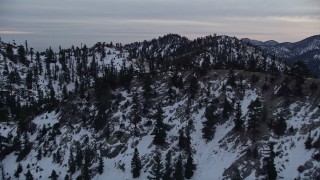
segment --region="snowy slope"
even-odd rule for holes
[[[17,72],[19,78],[18,83],[13,85],[13,94],[21,100],[21,105],[26,105],[26,94],[30,95],[31,93],[34,100],[38,100],[40,92],[44,98],[45,97],[49,96],[50,91],[48,87],[49,81],[46,65],[46,54],[40,52],[39,61],[36,60],[36,52],[34,52],[32,58],[30,52],[26,54],[26,60],[29,66],[27,66],[18,60],[12,61],[5,55],[7,43],[0,42],[4,45],[0,49],[0,72],[2,76],[0,76],[0,82],[1,86],[0,89],[5,91],[10,89],[3,85],[9,84],[9,73]],[[67,90],[71,92],[75,90],[75,82],[81,78],[77,72],[78,66],[79,66],[80,56],[75,54],[82,53],[78,47],[77,49],[71,48],[71,49],[63,50],[67,58],[66,63],[66,70],[63,69],[61,60],[59,59],[62,58],[61,52],[57,53],[54,53],[53,60],[49,65],[51,72],[52,86],[58,99],[62,99],[62,90],[65,85]],[[93,59],[96,64],[99,72],[98,75],[102,76],[105,67],[112,67],[119,71],[124,66],[128,68],[134,64],[135,59],[129,59],[129,53],[119,48],[112,46],[108,46],[104,45],[102,51],[98,50],[96,46],[95,47],[85,50],[88,51],[88,58],[86,64],[87,68],[91,66]],[[33,72],[33,84],[32,89],[26,89],[26,77],[28,71]],[[65,73],[70,72],[71,76],[68,81],[62,80]],[[18,46],[13,46],[14,55],[17,59],[18,53],[17,52]],[[37,72],[40,66],[42,70],[35,78],[34,72],[36,68]],[[95,81],[91,78],[90,85]],[[83,54],[86,51],[82,50]],[[135,65],[133,68],[137,68]]]
[[[142,120],[138,125],[140,133],[138,137],[131,137],[132,125],[127,119],[132,110],[132,106],[123,106],[127,102],[131,103],[133,92],[129,93],[120,89],[113,93],[122,95],[121,100],[112,112],[113,118],[111,127],[113,134],[119,130],[125,133],[124,139],[109,141],[100,138],[101,132],[95,133],[94,129],[83,126],[80,122],[70,125],[63,120],[60,112],[47,112],[34,118],[33,123],[37,126],[35,134],[28,133],[34,147],[26,158],[21,163],[25,174],[28,168],[37,179],[48,178],[53,169],[59,173],[59,179],[63,178],[66,174],[67,165],[70,148],[75,148],[75,142],[81,143],[83,149],[87,146],[93,148],[96,144],[100,147],[94,152],[101,155],[106,150],[110,153],[117,148],[121,148],[115,157],[104,156],[104,165],[105,169],[103,175],[95,175],[92,179],[133,179],[130,171],[132,154],[135,147],[138,148],[143,165],[142,172],[140,179],[145,179],[149,176],[150,159],[155,151],[156,146],[152,144],[153,137],[151,133],[153,128],[143,125],[149,120],[153,121],[151,117],[143,116]],[[227,76],[220,72],[220,77],[214,77],[213,72],[209,77],[209,81],[203,83],[203,88],[198,91],[204,91],[209,82],[212,88],[209,96],[198,94],[196,100],[191,101],[191,119],[194,127],[191,134],[194,160],[198,167],[192,179],[218,179],[230,177],[228,173],[230,168],[237,167],[245,179],[260,178],[265,177],[257,172],[261,172],[261,163],[263,155],[255,160],[246,158],[246,149],[252,146],[252,140],[244,134],[238,134],[233,131],[234,124],[231,117],[225,120],[220,119],[217,125],[213,141],[206,142],[202,137],[202,123],[204,119],[205,106],[201,107],[198,103],[204,102],[206,98],[222,98],[225,93],[230,100],[236,98],[235,91],[227,87],[227,92],[217,85],[225,82]],[[280,152],[275,161],[279,177],[290,179],[299,177],[310,179],[319,168],[318,162],[312,159],[315,150],[305,150],[304,143],[308,133],[305,128],[310,129],[314,138],[319,137],[319,116],[320,112],[318,108],[308,103],[316,100],[310,96],[307,101],[295,102],[290,104],[286,118],[287,125],[294,128],[294,134],[288,133],[280,137],[272,133],[270,129],[262,133],[256,144],[261,154],[265,149],[268,142],[274,142],[276,151]],[[187,99],[182,90],[176,89],[177,97],[175,102],[169,104],[165,90],[165,80],[159,80],[152,85],[158,88],[159,95],[153,102],[158,102],[162,98],[164,114],[164,122],[171,127],[167,134],[168,145],[161,148],[163,160],[168,149],[173,151],[173,161],[181,152],[177,146],[178,130],[188,125],[187,116],[184,112]],[[263,99],[267,98],[256,85],[251,84],[247,78],[246,90],[241,101],[241,108],[243,116],[246,120],[249,102],[259,97]],[[48,127],[52,127],[60,121],[60,128],[61,133],[56,136],[54,140],[49,140],[49,144],[36,138],[44,124]],[[37,149],[47,147],[52,148],[54,154],[60,148],[63,161],[59,164],[53,162],[51,152],[40,160],[36,159]],[[3,161],[6,177],[13,177],[17,164],[15,155],[11,152]],[[1,124],[1,129],[8,128],[1,131],[1,136],[15,135],[16,126]],[[297,171],[298,166],[303,166],[307,161],[313,164],[312,168],[301,173]],[[276,97],[271,103],[281,107],[282,102]],[[138,95],[142,93],[142,88],[133,88]],[[272,108],[273,116],[277,115],[279,108]],[[97,167],[97,159],[93,159],[92,168]],[[121,170],[118,165],[124,163],[125,171]],[[77,177],[80,173],[79,169],[72,177]],[[50,135],[46,134],[42,139],[48,139]],[[248,162],[255,165],[248,167]]]

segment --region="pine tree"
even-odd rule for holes
[[[184,129],[183,128],[179,130],[179,134],[178,145],[181,150],[185,149],[186,145],[186,137],[184,135]]]
[[[173,94],[175,94],[172,88],[172,86],[169,82],[169,84],[168,87],[169,85],[167,93],[169,98],[170,103],[172,103],[174,99],[175,95]]]
[[[65,180],[70,180],[70,178],[68,174],[67,173],[64,179]]]
[[[133,157],[131,161],[131,171],[133,178],[136,178],[140,176],[140,172],[142,168],[141,162],[140,160],[139,153],[137,148],[135,148],[134,151]]]
[[[53,180],[57,180],[59,176],[58,175],[55,170],[52,170],[52,172],[50,176],[48,177]]]
[[[267,171],[267,175],[269,180],[276,180],[277,176],[277,173],[274,162],[275,154],[273,147],[273,144],[271,143],[270,142],[269,147],[270,153],[268,158],[267,161],[266,167]]]
[[[25,58],[26,53],[24,48],[21,44],[21,46],[19,46],[17,52],[18,50],[18,54],[21,62],[24,63],[25,63],[26,57]]]
[[[224,118],[228,118],[230,112],[232,112],[233,108],[229,101],[228,100],[226,96],[224,101],[223,108],[223,112],[222,113]]]
[[[19,178],[20,173],[23,171],[22,165],[19,163],[15,172],[14,175],[16,178]]]
[[[150,76],[152,75],[149,74],[145,74],[144,78],[143,91],[144,89],[143,93],[144,99],[143,107],[144,105],[143,109],[144,113],[147,113],[150,106],[150,100],[152,92],[151,84],[152,84]]]
[[[90,73],[93,78],[96,78],[98,75],[98,66],[97,66],[95,53],[93,53],[92,60],[90,64],[89,71],[90,69]]]
[[[320,149],[320,135],[313,144],[313,146],[311,147],[318,149]]]
[[[281,116],[275,123],[273,126],[273,128],[276,134],[280,136],[283,135],[284,135],[285,131],[286,131],[287,125],[285,119]]]
[[[192,76],[190,80],[189,93],[190,91],[190,97],[192,100],[197,92],[198,88],[199,84],[198,86],[198,80],[196,76]]]
[[[41,137],[42,137],[47,133],[47,129],[45,124],[43,124],[41,131]],[[40,147],[39,149],[41,149]]]
[[[25,175],[26,179],[27,180],[33,180],[34,179],[32,174],[31,173],[29,169]]]
[[[5,59],[5,64],[4,68],[3,75],[7,75],[6,76],[9,74],[9,70],[8,65],[6,60],[6,56]]]
[[[25,42],[25,47],[27,54],[29,50],[28,49],[28,43],[26,39]]]
[[[257,159],[259,155],[258,148],[256,144],[253,149],[253,150],[252,154],[253,158]]]
[[[76,164],[73,154],[73,153],[70,149],[70,153],[68,161],[68,167],[69,167],[68,171],[71,175],[75,173],[76,169]]]
[[[1,168],[1,175],[3,180],[5,180],[5,175],[4,166],[2,162],[2,159],[0,164]]]
[[[233,128],[237,131],[239,131],[244,127],[242,127],[244,123],[243,119],[241,117],[242,115],[240,103],[238,101],[237,106],[236,113],[234,123],[235,123],[235,127]]]
[[[49,79],[48,88],[50,92],[49,93],[50,97],[50,101],[53,102],[55,102],[55,91],[52,85],[52,81],[50,80]]]
[[[38,150],[38,153],[36,157],[39,162],[42,158],[42,149],[40,147]]]
[[[235,168],[234,171],[233,178],[232,176],[231,180],[242,180],[243,179],[240,174],[240,172],[238,168]]]
[[[79,149],[77,149],[75,161],[78,168],[79,169],[81,169],[82,165],[83,157],[83,153],[81,149],[79,148],[81,147],[76,147]]]
[[[183,169],[182,158],[180,154],[179,156],[175,166],[175,171],[173,175],[173,179],[178,180],[184,180],[184,171]]]
[[[210,104],[206,109],[205,112],[205,116],[206,120],[203,123],[203,130],[202,128],[203,137],[207,142],[213,139],[215,130],[214,128],[216,116],[214,113],[215,113],[215,109],[216,109],[214,105]]]
[[[58,149],[56,153],[55,160],[56,163],[59,164],[60,164],[62,158],[60,153],[60,149]]]
[[[16,161],[19,162],[27,156],[30,152],[32,148],[32,143],[29,142],[29,139],[27,133],[25,133],[24,136],[23,148],[21,148]]]
[[[248,113],[249,118],[248,123],[248,128],[249,132],[251,132],[253,139],[259,133],[258,129],[259,127],[259,123],[262,118],[262,110],[263,108],[260,100],[257,98],[255,101],[251,102],[249,106],[248,107],[249,110]]]
[[[37,67],[40,75],[41,75],[43,71],[42,66],[42,64],[40,62],[40,53],[38,52],[36,52],[36,58],[35,58],[37,66],[36,69]]]
[[[185,151],[189,154],[191,153],[192,149],[191,144],[191,140],[190,131],[191,127],[190,122],[191,122],[193,121],[189,120],[188,125],[186,129],[186,133],[185,144]]]
[[[84,80],[81,81],[80,79],[80,84],[79,88],[80,98],[83,99],[85,98],[85,93],[84,95],[85,91],[85,87]]]
[[[79,83],[77,79],[75,81],[75,87],[74,91],[77,92],[79,91]]]
[[[6,48],[6,53],[10,60],[11,59],[12,61],[14,53],[12,46],[13,48],[13,45],[9,44],[8,44]]]
[[[60,164],[62,158],[60,153],[60,149],[58,149],[56,153],[54,153],[52,157],[53,161],[54,162],[58,164]]]
[[[312,147],[312,143],[313,139],[311,138],[311,134],[309,131],[309,134],[305,142],[305,149],[310,150]]]
[[[237,86],[236,85],[236,78],[232,69],[230,69],[228,76],[227,84],[233,87]]]
[[[185,174],[184,174],[186,179],[191,179],[192,175],[193,176],[195,169],[196,171],[196,166],[193,161],[193,158],[191,153],[189,153],[187,161],[184,167],[185,167]]]
[[[66,85],[64,85],[62,91],[62,97],[64,100],[67,99],[68,95],[68,91],[67,90]]]
[[[13,143],[12,147],[15,152],[20,152],[21,150],[21,143],[22,145],[20,138],[20,133],[19,135],[20,131],[19,130],[17,136],[14,137],[13,141],[12,145]]]
[[[206,75],[208,71],[210,68],[211,63],[210,60],[210,56],[205,56],[201,65],[201,72],[199,72],[203,75]]]
[[[51,75],[51,72],[50,63],[52,63],[54,58],[54,54],[50,46],[49,51],[47,48],[46,53],[46,57],[45,61],[46,65],[46,76],[50,81],[52,77]]]
[[[9,114],[8,109],[4,107],[4,103],[0,102],[0,122],[7,122],[9,118]]]
[[[163,177],[163,173],[162,170],[163,166],[161,162],[161,154],[159,150],[157,150],[153,158],[153,162],[150,172],[149,170],[150,176],[148,176],[148,179],[155,180],[159,180]]]
[[[84,163],[81,170],[81,176],[84,178],[82,179],[89,180],[91,179],[91,172],[90,168],[91,166],[92,154],[93,154],[89,148],[86,148],[85,150]]]
[[[27,89],[32,89],[33,78],[33,74],[31,70],[30,69],[27,73],[26,78],[26,83]]]
[[[163,176],[163,180],[171,180],[172,178],[171,179],[172,169],[172,162],[171,155],[171,151],[170,149],[166,155],[165,162],[165,167]]]
[[[181,75],[178,75],[178,73],[176,70],[173,75],[170,79],[170,84],[173,84],[171,85],[181,89],[182,87],[183,89],[183,79]]]
[[[98,172],[100,174],[102,174],[104,170],[104,163],[103,158],[100,154],[99,159]]]
[[[250,71],[254,71],[252,72],[256,71],[256,70],[257,63],[254,57],[253,53],[252,53],[248,63],[248,70]]]
[[[166,126],[163,122],[164,117],[163,114],[164,113],[161,107],[161,105],[158,105],[156,115],[155,115],[156,120],[155,127],[152,134],[154,134],[153,144],[154,143],[156,145],[163,145],[165,144],[166,134]]]

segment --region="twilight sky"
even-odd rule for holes
[[[51,46],[55,49],[60,45],[65,48],[69,47],[73,44],[77,46],[84,43],[90,46],[97,42],[116,42],[127,43],[155,38],[168,33],[175,33],[192,38],[213,34],[236,36],[240,38],[247,37],[263,41],[273,39],[281,42],[285,41],[294,42],[316,34],[320,34],[320,0],[314,0],[192,0],[75,0],[56,0],[52,1],[40,0],[0,0],[0,36],[3,41],[8,42],[15,39],[18,44],[28,40],[29,45],[37,50],[43,50]]]

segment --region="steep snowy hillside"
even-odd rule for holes
[[[21,105],[32,105],[38,101],[49,99],[52,93],[55,98],[62,100],[69,92],[71,93],[76,89],[91,87],[94,82],[94,78],[103,76],[104,70],[107,68],[114,69],[119,71],[126,68],[135,68],[132,66],[132,60],[128,60],[128,53],[115,46],[98,43],[90,49],[85,46],[81,48],[62,49],[57,53],[53,52],[50,47],[46,52],[27,52],[22,45],[20,46],[2,43],[0,50],[0,83],[2,92],[11,92],[9,94],[19,100]],[[13,54],[9,54],[11,50]]]
[[[273,78],[259,73],[249,73],[241,71],[236,71],[236,87],[228,85],[228,71],[212,71],[199,82],[199,88],[194,99],[187,98],[186,89],[173,88],[174,99],[170,99],[167,89],[169,79],[157,78],[152,85],[153,89],[157,89],[157,95],[152,98],[153,106],[147,114],[141,116],[141,120],[136,126],[136,131],[132,119],[135,103],[143,102],[143,90],[138,83],[134,85],[130,94],[126,90],[116,89],[113,93],[117,98],[109,111],[110,117],[106,120],[108,124],[103,130],[96,131],[92,126],[92,121],[89,117],[95,115],[94,100],[87,101],[75,96],[57,110],[50,112],[46,112],[36,117],[30,122],[35,127],[26,134],[33,147],[30,152],[20,163],[23,169],[22,177],[29,169],[35,178],[47,178],[54,169],[61,178],[65,177],[71,151],[75,157],[80,148],[84,153],[88,147],[94,155],[90,165],[94,179],[131,179],[130,165],[134,148],[138,148],[143,166],[140,180],[148,177],[153,155],[158,148],[161,153],[163,161],[168,151],[172,152],[173,165],[181,153],[184,157],[187,153],[178,146],[179,130],[190,130],[192,152],[194,161],[197,166],[193,179],[214,179],[234,177],[234,169],[238,169],[241,176],[248,179],[265,177],[264,158],[268,156],[268,144],[272,142],[276,153],[275,163],[278,176],[287,179],[293,179],[298,177],[312,179],[319,175],[319,163],[311,157],[320,152],[315,149],[305,150],[306,137],[310,134],[314,143],[319,137],[319,119],[320,111],[318,107],[319,101],[319,92],[310,92],[307,87],[303,91],[310,93],[304,98],[284,97],[277,94],[277,89],[283,82],[284,78],[273,80],[267,91],[261,89],[265,77]],[[251,111],[248,105],[258,98],[262,101],[263,106],[267,106],[267,114],[264,120],[257,120],[259,133],[253,139],[248,128],[249,119]],[[168,125],[166,144],[162,146],[153,145],[153,132],[155,120],[152,116],[157,113],[156,107],[160,102],[163,110],[163,122]],[[205,113],[211,103],[218,108],[214,112],[221,115],[215,117],[213,139],[208,141],[203,138],[203,124],[207,120]],[[7,177],[14,177],[17,165],[17,153],[11,153],[2,161]],[[272,120],[277,121],[280,117],[284,118],[287,126],[282,136],[274,134],[269,124]],[[17,137],[17,125],[1,124],[1,137]],[[237,112],[237,103],[239,103],[244,125],[242,131],[234,131],[234,122]],[[104,157],[104,173],[100,175],[96,173],[99,155]],[[227,118],[222,118],[226,99],[231,105],[233,110],[229,112]],[[249,154],[248,150],[257,147],[257,158]],[[74,178],[81,174],[80,168],[73,174]],[[252,82],[252,75],[261,78],[256,82]],[[55,157],[58,152],[61,156],[60,161],[56,162]],[[186,78],[192,74],[183,74]],[[38,160],[39,152],[42,152],[41,156]],[[315,82],[308,79],[307,83]],[[138,101],[134,102],[135,95]],[[83,117],[88,117],[84,122]],[[135,138],[135,131],[138,132]],[[315,81],[319,85],[319,81]]]
[[[32,53],[28,50],[22,51],[23,47],[2,43],[0,62],[1,83],[0,100],[0,154],[2,179],[23,179],[32,177],[38,179],[147,179],[159,175],[163,179],[275,179],[295,179],[316,179],[320,177],[320,139],[319,80],[305,77],[303,69],[298,66],[289,70],[282,63],[251,46],[244,44],[235,38],[224,36],[210,36],[191,41],[177,35],[168,35],[158,39],[126,45],[98,43],[91,48],[84,47],[61,50],[56,54],[49,48],[45,53]]]

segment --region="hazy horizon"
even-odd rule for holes
[[[170,34],[168,33],[169,34],[165,34],[158,36],[154,36],[154,37],[138,39],[130,42],[126,42],[110,41],[102,40],[90,43],[80,42],[72,44],[72,43],[65,45],[67,44],[62,45],[60,44],[56,44],[45,46],[33,46],[32,41],[31,42],[27,39],[23,40],[24,39],[7,39],[2,37],[2,35],[0,35],[1,41],[8,43],[12,43],[14,40],[17,45],[24,45],[26,40],[27,40],[28,44],[28,46],[34,48],[35,51],[39,51],[40,52],[44,51],[50,47],[55,51],[59,49],[59,47],[64,48],[71,48],[72,45],[76,47],[80,47],[81,45],[85,45],[88,47],[90,47],[94,45],[95,43],[102,42],[110,43],[111,42],[115,44],[116,43],[120,43],[123,45],[132,43],[137,42],[141,42],[145,40],[151,40],[155,38],[161,37]],[[291,42],[296,42],[302,40],[311,36],[313,36],[314,35],[310,35],[310,36],[300,39],[296,41],[278,41],[275,39],[262,40],[250,38],[251,37],[244,37],[234,36],[235,37],[240,39],[247,38],[264,42],[266,41],[273,40],[277,41],[279,43]],[[201,36],[194,37],[190,38],[190,37],[179,34],[178,35],[186,37],[191,40],[198,38],[204,37],[210,35],[215,35],[213,34],[209,34]],[[234,35],[220,34],[214,33],[217,35],[225,35],[233,37],[233,36]],[[317,35],[319,34],[314,34]]]
[[[262,41],[273,40],[280,42],[295,42],[313,35],[320,34],[320,3],[316,0],[284,0],[280,1],[274,0],[267,1],[251,0],[238,1],[234,0],[200,0],[195,2],[190,0],[155,0],[151,1],[143,0],[128,0],[108,1],[96,0],[88,1],[82,0],[48,1],[32,0],[28,1],[18,0],[14,1],[8,0],[1,0],[0,5],[0,36],[3,41],[8,42],[14,40],[19,44],[27,40],[30,47],[42,51],[50,46],[56,50],[59,46],[67,48],[73,45],[78,46],[82,43],[91,46],[97,42],[117,42],[125,44],[138,41],[149,40],[170,33],[178,34],[192,39],[212,34],[235,36],[239,38],[248,38]]]

